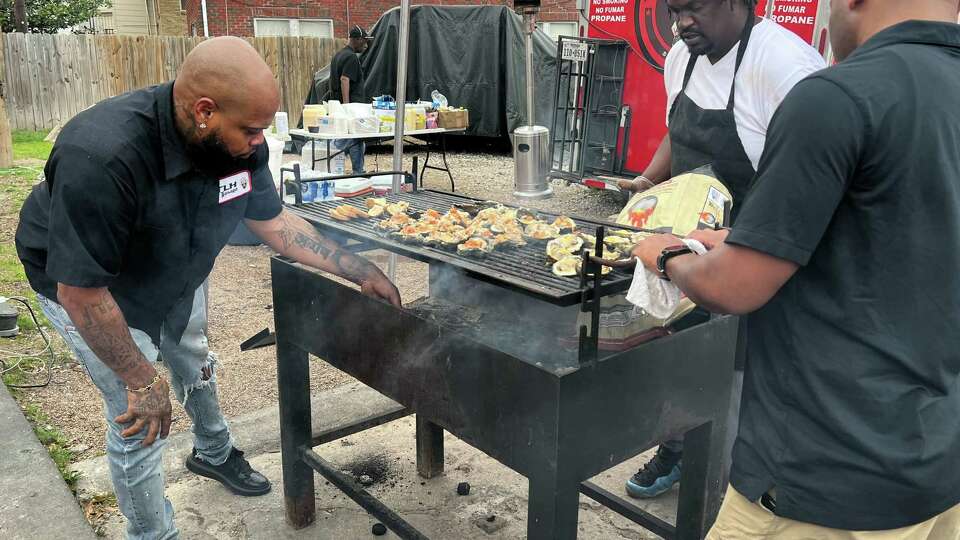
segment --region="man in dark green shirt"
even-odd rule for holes
[[[649,269],[661,272],[700,305],[716,312],[748,314],[749,335],[739,434],[734,448],[731,487],[709,538],[853,538],[844,531],[897,531],[897,538],[960,538],[960,250],[960,31],[957,0],[833,0],[830,27],[834,51],[841,63],[799,82],[774,115],[755,181],[732,231],[695,233],[712,250],[702,257],[681,252],[677,238],[661,234],[638,245],[633,251]]]

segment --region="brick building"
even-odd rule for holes
[[[209,36],[231,35],[248,36],[299,35],[325,37],[346,37],[349,28],[357,24],[369,30],[384,12],[400,4],[399,0],[206,0]],[[576,33],[577,10],[576,6],[581,0],[543,0],[539,20],[543,21],[542,28],[551,35],[568,35]],[[204,36],[201,0],[183,0],[186,11],[187,35]],[[414,0],[413,4],[452,5],[512,5],[512,0]]]

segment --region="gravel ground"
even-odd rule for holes
[[[264,247],[228,246],[219,257],[211,277],[210,348],[219,354],[218,378],[221,405],[227,418],[277,403],[275,359],[273,347],[240,353],[239,343],[266,327],[273,327],[269,266],[270,250]],[[457,193],[576,216],[603,218],[620,210],[617,194],[598,192],[575,185],[554,184],[554,197],[540,201],[525,201],[513,197],[513,159],[508,151],[474,139],[452,138],[448,161],[456,182]],[[62,429],[83,459],[104,452],[104,431],[102,404],[96,389],[79,367],[67,366],[56,371],[51,385],[42,389],[24,391],[24,398],[41,406],[53,423]],[[397,283],[405,303],[426,295],[426,264],[401,258],[397,274]],[[317,360],[311,371],[311,388],[316,391],[337,386],[349,380],[349,376]],[[367,170],[390,170],[392,162],[392,149],[388,146],[368,150]],[[450,190],[449,181],[444,173],[430,170],[425,176],[424,186],[429,189]],[[190,422],[182,408],[175,404],[173,432],[189,430]],[[386,252],[378,251],[368,254],[369,258],[385,269],[388,256]],[[412,151],[424,158],[421,150],[408,146],[403,170],[411,170]]]

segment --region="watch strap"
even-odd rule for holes
[[[666,272],[666,265],[669,260],[674,257],[690,253],[693,251],[686,245],[680,245],[678,246],[672,246],[663,249],[657,259],[657,263],[656,268],[660,278],[670,281],[670,279]]]

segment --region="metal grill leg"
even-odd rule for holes
[[[529,491],[527,536],[528,540],[575,540],[577,536],[579,501],[579,482],[575,478],[564,476],[554,470],[544,472],[536,476],[532,474],[529,479]]]
[[[287,522],[294,528],[302,529],[315,521],[315,498],[313,470],[302,460],[300,448],[311,446],[311,418],[308,356],[306,352],[283,340],[281,331],[277,334],[277,377],[279,404],[284,498]]]
[[[420,476],[428,479],[442,474],[444,470],[444,455],[443,428],[416,414],[417,469]]]
[[[699,540],[705,536],[719,509],[720,500],[721,458],[724,429],[717,429],[716,422],[709,422],[685,433],[683,449],[684,448],[677,516],[676,535],[677,540]]]

